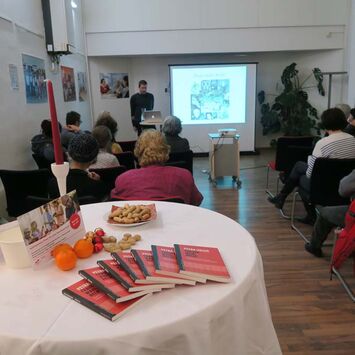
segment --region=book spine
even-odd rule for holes
[[[108,319],[112,321],[115,315],[109,312],[95,304],[80,296],[74,292],[66,288],[62,290],[63,295],[64,295],[79,303],[88,308]]]
[[[125,288],[128,290],[133,286],[126,281],[114,270],[108,265],[100,260],[96,263],[102,268],[109,274],[118,282]]]
[[[139,278],[138,277],[124,260],[116,253],[111,253],[111,255],[120,265],[130,277],[133,281],[135,281]]]
[[[178,244],[174,244],[174,246],[176,257],[180,272],[185,269],[183,263],[182,255],[181,253],[181,249],[179,245]]]
[[[136,262],[140,268],[145,277],[151,276],[146,267],[143,261],[139,255],[136,250],[132,249],[131,252],[131,253],[134,258]]]
[[[156,270],[160,270],[160,266],[158,257],[158,253],[156,245],[152,245],[151,248],[153,257],[154,265]]]
[[[119,298],[118,296],[100,282],[84,271],[83,270],[79,270],[79,275],[80,275],[93,285],[96,287],[108,296],[115,301]]]

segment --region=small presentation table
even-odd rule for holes
[[[123,355],[179,354],[190,355],[202,354],[207,355],[280,355],[281,351],[272,321],[265,287],[262,261],[253,237],[240,225],[233,220],[213,211],[193,206],[168,202],[156,202],[157,219],[146,224],[132,228],[124,228],[106,224],[105,217],[113,204],[122,206],[125,201],[86,205],[82,206],[82,216],[87,231],[100,226],[110,235],[122,237],[123,233],[139,233],[143,239],[135,246],[142,249],[149,248],[153,244],[171,246],[176,243],[218,247],[232,277],[232,282],[227,284],[210,282],[192,287],[180,286],[154,295],[137,306],[115,322],[110,321],[61,294],[61,290],[80,279],[77,270],[95,266],[97,259],[107,259],[111,257],[106,251],[78,261],[75,271],[62,272],[50,262],[43,270],[21,269],[17,270],[9,269],[0,260],[0,355],[61,355],[65,354],[86,355],[112,354]]]
[[[238,187],[241,187],[240,172],[240,161],[239,140],[240,136],[239,134],[231,135],[225,135],[218,133],[212,133],[208,134],[210,141],[209,161],[210,165],[210,174],[209,178],[211,182],[215,185],[217,184],[217,177],[228,176],[232,176],[232,180],[236,183]]]

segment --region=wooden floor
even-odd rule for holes
[[[265,185],[266,177],[266,162],[272,159],[273,151],[265,150],[258,156],[241,156],[241,172],[242,188],[238,190],[232,186],[231,178],[222,178],[215,188],[210,184],[206,173],[209,169],[207,158],[194,158],[194,176],[198,187],[205,197],[202,206],[223,214],[235,220],[246,228],[254,237],[263,259],[266,285],[274,324],[283,353],[296,355],[301,354],[355,354],[355,304],[350,300],[337,279],[329,280],[329,259],[331,252],[331,247],[324,248],[325,258],[319,259],[312,256],[304,251],[304,243],[290,227],[290,223],[281,217],[277,209],[266,201]],[[346,273],[355,280],[351,273],[351,264],[345,266]],[[307,231],[311,231],[311,227],[305,227]],[[355,281],[350,283],[355,289]]]

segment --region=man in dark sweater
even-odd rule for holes
[[[140,136],[142,129],[140,125],[141,120],[142,112],[146,110],[153,110],[154,106],[154,96],[150,93],[147,92],[147,82],[144,80],[140,80],[138,86],[139,92],[131,96],[130,102],[131,112],[131,116],[133,127]]]

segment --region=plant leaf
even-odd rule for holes
[[[258,93],[257,98],[258,96],[258,101],[260,105],[264,103],[265,99],[265,92],[266,91],[262,90]]]
[[[317,87],[318,91],[321,96],[325,96],[325,91],[323,85],[323,75],[322,71],[318,68],[314,68],[313,70],[313,74],[315,79],[317,82]]]

